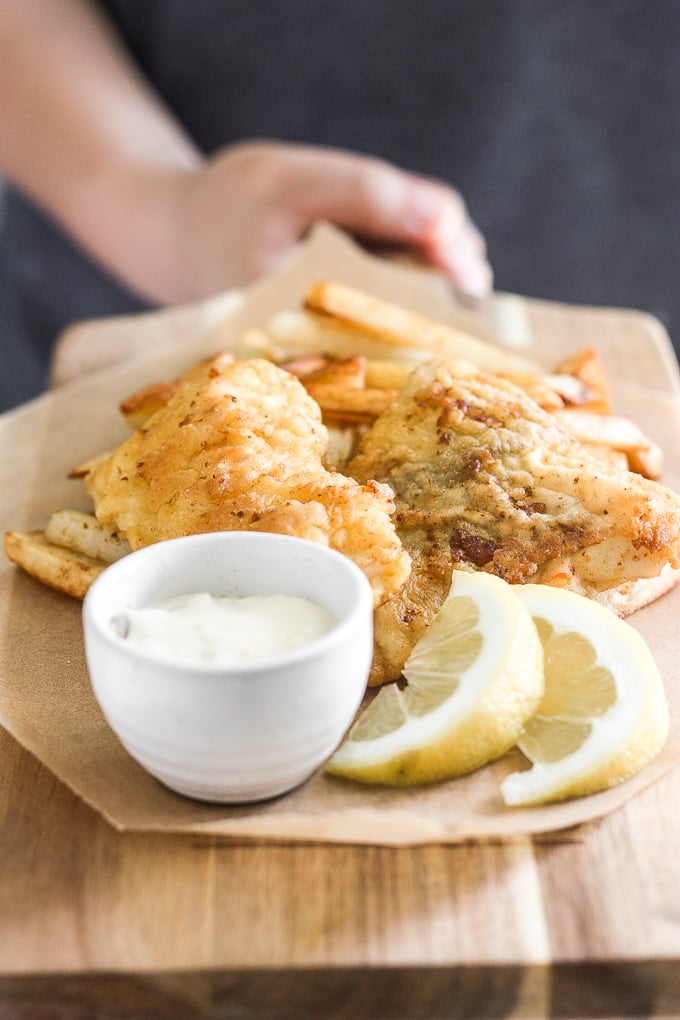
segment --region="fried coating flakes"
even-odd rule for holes
[[[486,374],[463,360],[450,360],[418,367],[392,405],[366,433],[345,472],[362,483],[371,477],[389,485],[395,494],[397,531],[413,560],[412,573],[402,589],[377,610],[375,618],[376,651],[371,683],[397,678],[406,657],[439,608],[449,589],[453,569],[486,570],[516,585],[530,581],[559,584],[595,598],[636,587],[634,596],[610,602],[622,616],[640,606],[644,593],[638,582],[663,576],[667,586],[680,579],[680,497],[662,485],[595,457],[518,387],[496,375]],[[658,584],[648,585],[649,598],[659,596]]]
[[[296,378],[265,360],[255,359],[231,362],[218,357],[182,383],[167,403],[108,457],[96,461],[84,478],[99,522],[113,527],[135,549],[162,540],[195,533],[225,530],[256,530],[293,535],[327,545],[349,556],[363,569],[372,585],[376,606],[398,590],[409,575],[410,561],[391,521],[394,505],[390,488],[369,478],[362,483],[322,466],[328,438],[319,407]]]

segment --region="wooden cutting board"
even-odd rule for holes
[[[577,1017],[678,1016],[680,1009],[680,772],[676,767],[605,818],[557,833],[450,845],[396,847],[240,842],[213,835],[118,832],[0,729],[0,1020],[160,1017],[319,1018]],[[539,332],[569,346],[576,321],[583,346],[607,328],[618,332],[623,358],[627,347],[659,346],[658,324],[636,313],[582,309],[576,320],[556,306],[507,298],[504,328],[528,315]],[[656,378],[661,400],[678,388],[671,348],[663,344],[669,371]]]
[[[680,1012],[680,834],[680,772],[673,771],[608,818],[552,837],[417,848],[240,845],[213,838],[118,833],[0,730],[0,1016],[14,1020],[144,1017],[372,1018],[677,1016]]]

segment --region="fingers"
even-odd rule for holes
[[[467,293],[476,297],[483,297],[491,291],[493,284],[493,272],[487,257],[485,241],[474,223],[466,216],[463,222],[457,219],[452,222],[446,215],[443,220],[436,228],[432,237],[426,241],[424,248],[432,264],[443,270]]]
[[[438,182],[422,178],[370,157],[324,149],[294,148],[289,149],[289,184],[286,196],[307,225],[317,219],[325,219],[370,240],[419,248],[432,264],[445,271],[460,288],[477,297],[490,291],[493,278],[482,236],[470,219],[461,196],[454,190]]]
[[[171,297],[175,300],[194,300],[233,286],[241,286],[276,267],[315,221],[326,220],[366,240],[412,251],[446,273],[461,290],[479,297],[490,291],[492,277],[483,239],[471,220],[461,195],[442,183],[419,177],[378,159],[340,150],[267,141],[235,144],[213,155],[179,190],[180,198],[171,203],[177,243],[155,263],[173,265]]]

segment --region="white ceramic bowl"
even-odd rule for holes
[[[316,543],[269,533],[226,532],[196,535],[151,545],[125,557],[109,567],[88,590],[83,609],[86,656],[94,693],[107,720],[129,753],[147,770],[173,790],[198,799],[227,803],[260,800],[286,792],[303,782],[337,747],[360,705],[365,690],[372,654],[372,593],[364,573],[349,559]],[[314,641],[271,657],[249,660],[235,667],[169,662],[139,651],[113,629],[112,618],[125,609],[138,608],[182,594],[204,591],[235,596],[277,592],[309,598],[324,606],[339,622]]]

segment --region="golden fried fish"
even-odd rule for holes
[[[411,575],[402,589],[375,612],[375,656],[371,683],[376,684],[398,677],[408,654],[448,594],[453,568],[491,571],[511,583],[542,582],[560,584],[607,602],[623,616],[680,580],[680,498],[664,486],[597,459],[514,384],[458,359],[419,366],[390,408],[377,418],[344,471],[362,483],[372,478],[388,484],[395,494],[397,531],[413,560]]]
[[[237,361],[218,357],[184,380],[166,403],[110,456],[94,461],[84,477],[99,521],[114,528],[135,549],[161,540],[199,532],[226,530],[258,530],[293,535],[326,544],[350,557],[364,570],[372,585],[376,605],[399,589],[408,575],[411,563],[397,535],[390,516],[394,509],[390,489],[369,479],[363,485],[321,464],[328,438],[318,406],[294,376],[261,359]]]

